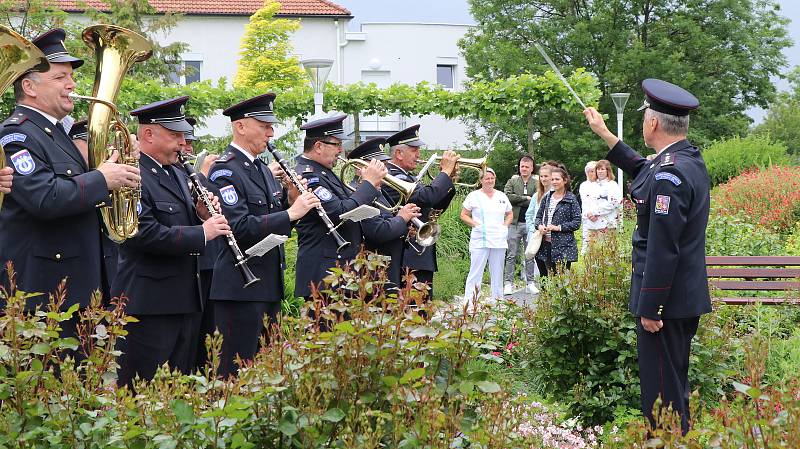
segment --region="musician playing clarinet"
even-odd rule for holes
[[[275,94],[267,93],[241,102],[222,111],[231,120],[233,139],[223,155],[212,166],[209,179],[219,190],[223,210],[242,249],[249,248],[270,234],[289,235],[293,224],[320,203],[312,192],[300,192],[291,182],[282,187],[269,168],[259,156],[266,151],[268,142],[274,134],[273,123],[277,122],[273,112]],[[210,297],[216,326],[223,337],[220,371],[222,376],[235,375],[238,371],[235,361],[237,355],[245,360],[252,359],[259,348],[259,337],[265,333],[264,315],[270,324],[276,324],[284,294],[284,261],[281,247],[275,247],[262,256],[250,259],[247,264],[261,281],[257,286],[245,288],[231,252],[221,251],[216,259]]]
[[[139,122],[137,136],[140,147],[141,197],[137,209],[139,220],[138,233],[120,246],[118,272],[111,289],[112,297],[126,295],[129,299],[125,311],[139,320],[126,324],[128,335],[118,342],[122,354],[119,358],[118,384],[131,386],[135,377],[151,380],[158,368],[167,361],[170,368],[189,373],[194,365],[202,305],[198,282],[198,256],[204,252],[209,241],[230,233],[230,228],[224,216],[210,211],[200,200],[195,204],[188,187],[188,179],[182,170],[172,165],[177,162],[181,144],[185,144],[184,133],[192,129],[183,113],[188,95],[147,105],[130,112]],[[211,203],[218,206],[217,199],[213,198]]]

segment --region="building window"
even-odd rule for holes
[[[437,65],[437,83],[445,88],[450,89],[454,88],[454,82],[455,66],[451,65]]]
[[[190,84],[195,82],[199,82],[201,78],[200,76],[201,72],[202,61],[184,61],[184,69],[186,70],[185,77],[185,84]]]
[[[184,61],[176,64],[171,64],[172,70],[169,76],[170,77],[170,81],[176,84],[180,84],[187,85],[201,80],[201,75],[202,61],[192,60],[188,61]]]

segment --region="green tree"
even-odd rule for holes
[[[541,44],[563,72],[582,66],[598,77],[603,96],[599,108],[613,117],[615,113],[609,94],[613,92],[631,92],[631,105],[638,105],[642,101],[641,79],[654,77],[677,83],[696,94],[703,105],[692,118],[691,138],[702,144],[717,138],[746,132],[749,120],[745,114],[746,108],[756,105],[765,107],[776,94],[770,76],[777,75],[786,61],[781,51],[790,45],[786,29],[787,21],[774,0],[621,0],[597,1],[560,0],[470,0],[471,10],[478,25],[460,42],[468,64],[468,75],[475,79],[493,79],[527,72],[537,74],[549,68],[533,45]],[[496,124],[524,146],[533,130],[540,131],[543,137],[535,143],[544,157],[562,160],[577,175],[586,160],[603,156],[606,150],[602,142],[592,136],[580,113],[540,109],[530,112],[531,127],[521,119]],[[642,149],[640,116],[629,106],[623,138]]]
[[[158,79],[168,83],[173,72],[181,74],[182,69],[178,65],[181,60],[181,54],[187,50],[188,44],[181,42],[175,42],[163,47],[152,37],[157,34],[169,34],[170,30],[176,25],[182,15],[169,12],[160,14],[147,0],[105,0],[106,7],[102,11],[80,2],[81,6],[86,8],[85,13],[90,19],[90,23],[99,23],[115,25],[129,29],[142,35],[153,45],[154,51],[153,56],[147,60],[133,65],[128,74],[143,80],[148,79]],[[70,50],[88,60],[93,60],[94,56],[88,48],[81,43]],[[80,31],[86,24],[74,24],[74,31],[71,35],[79,41]],[[93,74],[95,69],[92,65],[91,69]]]
[[[770,107],[764,122],[755,128],[754,132],[760,134],[767,134],[773,139],[783,143],[788,147],[788,153],[796,155],[800,154],[800,66],[797,66],[786,76],[792,88],[789,92],[781,92],[776,100]]]
[[[234,82],[235,87],[253,86],[261,90],[283,90],[305,84],[305,75],[296,57],[292,56],[292,48],[289,38],[290,34],[299,29],[299,21],[284,19],[275,19],[274,15],[280,10],[280,3],[273,0],[266,0],[263,7],[252,15],[241,42],[240,60],[238,62],[238,69]]]

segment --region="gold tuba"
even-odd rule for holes
[[[49,70],[49,63],[41,50],[25,38],[9,28],[0,25],[0,96],[21,76],[30,71],[43,72]],[[0,144],[0,169],[4,168],[6,161],[4,151]],[[0,192],[0,209],[5,195]]]
[[[393,189],[399,193],[399,198],[396,204],[388,207],[377,200],[373,202],[375,206],[392,213],[396,212],[404,206],[409,200],[417,186],[416,183],[404,181],[387,173],[382,180],[383,185]],[[357,158],[349,159],[340,158],[342,165],[340,169],[339,177],[347,189],[351,191],[356,189],[348,183],[346,176],[346,170],[351,167],[358,169],[365,169],[369,163],[362,159]]]
[[[92,96],[82,96],[73,94],[72,98],[90,101],[88,125],[88,157],[90,169],[95,169],[102,165],[114,150],[119,150],[120,156],[117,162],[134,166],[138,166],[137,156],[134,152],[128,129],[120,119],[118,111],[114,103],[118,94],[124,76],[132,64],[148,59],[153,54],[153,47],[144,37],[130,30],[112,25],[99,24],[85,28],[82,34],[85,44],[95,51],[96,67],[95,79]],[[137,206],[140,196],[140,188],[123,188],[112,192],[112,199],[110,207],[102,208],[101,212],[106,233],[111,240],[120,243],[138,232],[138,219]]]

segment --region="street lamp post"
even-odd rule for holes
[[[612,93],[611,96],[613,102],[616,109],[617,117],[617,137],[621,140],[623,140],[623,126],[624,108],[630,96],[630,93]],[[624,195],[624,189],[623,172],[619,167],[617,175],[620,191],[620,199],[622,199]],[[622,214],[620,217],[620,223],[622,223]]]
[[[324,59],[307,59],[301,61],[301,65],[309,77],[314,93],[314,114],[311,119],[319,118],[324,115],[323,106],[323,95],[325,84],[334,60]]]

